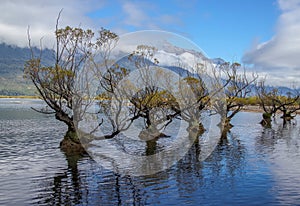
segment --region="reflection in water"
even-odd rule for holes
[[[299,205],[300,201],[300,173],[299,126],[291,124],[284,127],[280,124],[276,125],[271,129],[264,129],[258,124],[262,114],[248,113],[241,113],[236,118],[235,126],[227,136],[227,138],[221,140],[211,155],[204,161],[198,161],[201,154],[201,141],[195,141],[185,156],[169,169],[152,175],[135,177],[120,175],[102,167],[88,156],[66,156],[59,150],[58,145],[66,128],[55,120],[30,111],[28,106],[22,105],[4,106],[0,104],[0,184],[0,205],[141,205],[282,205],[286,204]],[[144,152],[152,153],[170,139],[158,140],[153,146],[144,144]]]
[[[228,133],[227,136],[223,137],[220,141],[216,149],[219,152],[214,152],[208,160],[211,164],[212,166],[213,174],[217,176],[221,176],[225,173],[230,176],[227,177],[234,177],[236,172],[242,171],[244,170],[245,160],[245,148],[238,138],[231,133]]]
[[[151,140],[146,141],[146,145],[145,154],[147,156],[154,155],[156,153],[157,147],[157,140],[155,139]]]
[[[39,184],[39,187],[46,189],[38,196],[36,204],[41,205],[70,205],[79,204],[82,200],[82,190],[81,186],[84,186],[81,181],[81,177],[78,168],[78,161],[84,157],[80,155],[74,155],[66,157],[67,163],[68,165],[67,170],[60,174],[58,174],[53,177],[53,181],[49,181],[49,179],[43,184]]]
[[[272,129],[271,128],[263,130],[261,137],[257,138],[257,147],[259,152],[267,151],[266,156],[269,159],[271,171],[274,176],[275,183],[272,189],[276,194],[277,198],[280,203],[285,204],[295,205],[300,203],[300,148],[300,141],[299,137],[300,131],[296,124],[292,123],[282,124],[279,123],[274,125]]]
[[[173,167],[166,171],[151,175],[138,177],[122,176],[100,167],[91,159],[87,156],[67,156],[66,159],[68,163],[67,169],[61,174],[55,175],[50,183],[48,178],[45,183],[40,183],[38,187],[45,188],[41,195],[36,199],[40,199],[36,203],[39,205],[47,204],[54,205],[72,205],[76,204],[109,205],[125,205],[123,204],[136,205],[168,203],[174,201],[175,204],[178,201],[187,204],[196,204],[197,201],[193,202],[195,195],[195,191],[199,191],[203,199],[207,194],[208,201],[211,196],[204,189],[212,190],[223,184],[221,181],[224,177],[233,182],[238,170],[242,170],[244,162],[245,149],[238,139],[229,134],[228,139],[220,141],[214,153],[204,162],[199,162],[200,149],[199,142],[196,141],[184,158]],[[169,193],[178,193],[177,201],[168,198]],[[217,200],[209,200],[213,201],[218,202]],[[215,184],[211,181],[215,180]]]

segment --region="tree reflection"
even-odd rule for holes
[[[42,194],[37,197],[39,205],[73,205],[77,204],[82,205],[134,205],[159,204],[163,195],[167,194],[172,190],[177,190],[177,194],[182,198],[192,198],[195,191],[210,189],[211,191],[215,188],[222,187],[232,187],[235,182],[235,177],[244,166],[245,147],[234,134],[229,133],[226,139],[222,139],[207,160],[202,161],[198,158],[201,156],[201,137],[188,140],[194,142],[186,155],[178,162],[170,168],[161,172],[150,175],[137,177],[126,175],[121,175],[105,169],[99,165],[89,157],[84,155],[80,155],[66,156],[67,163],[67,167],[65,171],[53,177],[41,181],[40,187],[43,188]],[[145,151],[152,150],[147,152],[155,152],[156,142],[154,146],[145,147]],[[209,192],[201,192],[201,195],[210,196]]]
[[[212,188],[230,187],[233,183],[236,175],[242,170],[246,163],[245,160],[245,156],[246,150],[244,146],[237,137],[236,137],[231,133],[229,133],[226,139],[221,139],[215,149],[209,157],[204,161],[199,161],[198,155],[201,153],[201,146],[199,145],[199,141],[195,141],[195,142],[188,153],[176,166],[176,181],[180,196],[185,197],[193,197],[193,193],[199,189],[208,190],[208,191]],[[205,192],[201,192],[201,195],[210,196],[206,190]],[[229,180],[228,184],[224,180]]]
[[[237,136],[234,135],[234,133],[230,132],[225,136],[222,136],[215,150],[210,156],[204,163],[209,165],[211,170],[211,174],[215,176],[215,178],[222,176],[230,177],[234,177],[235,176],[237,172],[242,171],[246,163],[245,161],[246,149]]]
[[[300,141],[299,136],[300,130],[294,121],[283,124],[280,122],[277,124],[273,124],[272,128],[263,129],[261,134],[256,139],[255,148],[258,154],[268,160],[268,169],[272,175],[272,178],[274,182],[273,186],[269,191],[274,191],[280,205],[297,205],[299,201],[299,193],[300,189],[299,185],[300,181],[299,175],[300,169],[300,164],[299,159],[300,149],[299,151]]]
[[[129,176],[122,176],[111,171],[107,171],[102,168],[86,154],[76,155],[68,155],[65,156],[67,161],[67,169],[62,173],[56,175],[50,178],[40,180],[39,187],[41,188],[40,193],[35,199],[37,205],[91,205],[122,205],[130,203],[133,205],[141,205],[144,200],[141,194],[141,190],[133,178]]]
[[[85,154],[74,154],[70,155],[65,155],[67,162],[67,169],[62,173],[58,174],[51,178],[53,180],[44,179],[45,182],[40,183],[39,185],[44,191],[38,196],[38,200],[37,204],[40,205],[46,204],[49,205],[71,205],[78,204],[81,202],[83,191],[87,189],[81,187],[83,186],[82,181],[78,167],[78,162],[80,159],[89,157]]]
[[[275,121],[275,123],[272,128],[263,128],[261,135],[256,138],[256,150],[261,154],[272,152],[275,148],[279,141],[283,140],[287,145],[288,147],[295,146],[296,146],[294,141],[292,144],[292,141],[293,137],[297,137],[299,132],[299,128],[297,126],[295,121],[288,122],[285,124],[277,123],[275,118],[274,123]]]

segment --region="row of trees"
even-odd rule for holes
[[[255,92],[259,103],[264,111],[262,123],[265,127],[271,125],[271,117],[281,110],[284,123],[292,119],[295,112],[300,109],[299,96],[297,90],[284,98],[277,89],[267,90],[264,81],[259,80],[259,76],[253,73],[249,75],[239,63],[225,63],[218,65],[212,70],[212,74],[207,74],[205,70],[206,64],[196,62],[193,68],[194,72],[187,72],[178,82],[179,91],[175,91],[172,87],[172,79],[167,72],[162,71],[157,67],[159,60],[155,58],[156,48],[145,45],[140,45],[128,57],[128,62],[131,62],[139,77],[139,87],[125,80],[133,69],[124,67],[111,59],[111,53],[117,44],[119,39],[115,33],[102,28],[98,33],[80,28],[67,27],[62,29],[56,26],[55,37],[56,35],[55,63],[51,66],[42,65],[41,56],[36,57],[33,52],[31,57],[25,64],[25,76],[31,80],[37,89],[38,94],[52,110],[51,112],[39,111],[45,113],[54,113],[56,118],[68,125],[68,130],[61,144],[62,148],[68,150],[83,150],[78,137],[79,123],[84,120],[84,116],[89,110],[92,105],[97,104],[100,110],[95,112],[102,114],[95,127],[90,133],[94,132],[106,122],[111,126],[100,139],[112,138],[124,131],[128,130],[135,121],[142,120],[144,124],[143,129],[139,136],[148,142],[163,136],[168,136],[160,131],[173,123],[176,118],[188,122],[188,131],[196,139],[205,129],[201,121],[201,116],[204,111],[211,110],[223,117],[220,126],[226,134],[232,126],[230,123],[232,119],[246,104],[244,100]],[[90,82],[97,82],[97,99],[93,94]],[[28,35],[29,45],[32,49],[30,43],[30,35]],[[224,96],[217,96],[220,92]]]

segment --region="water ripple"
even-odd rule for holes
[[[14,103],[0,100],[0,205],[203,205],[300,205],[300,150],[299,127],[291,125],[284,127],[280,124],[275,124],[272,129],[263,129],[258,123],[262,114],[252,113],[240,113],[233,122],[235,126],[227,138],[222,140],[212,154],[205,161],[200,162],[198,157],[201,152],[198,145],[194,144],[184,158],[170,168],[157,174],[137,177],[123,176],[103,168],[88,156],[78,156],[66,157],[58,148],[59,143],[66,130],[65,126],[53,118],[33,112],[29,107],[34,106],[40,106],[40,102]],[[143,154],[143,144],[133,145],[134,141],[121,143],[128,147],[137,148],[138,153]],[[170,140],[160,140],[158,144],[163,148]]]

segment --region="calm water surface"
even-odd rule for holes
[[[234,127],[226,140],[221,141],[212,154],[203,162],[198,162],[199,148],[195,144],[182,160],[168,170],[149,176],[133,177],[120,175],[101,167],[97,163],[87,156],[77,156],[67,157],[59,150],[58,145],[66,130],[65,126],[51,117],[31,111],[30,107],[40,107],[41,103],[36,100],[0,99],[0,205],[185,205],[300,205],[300,143],[299,139],[300,127],[300,120],[283,127],[279,118],[273,129],[263,129],[258,123],[262,114],[254,113],[240,113],[233,121]]]

